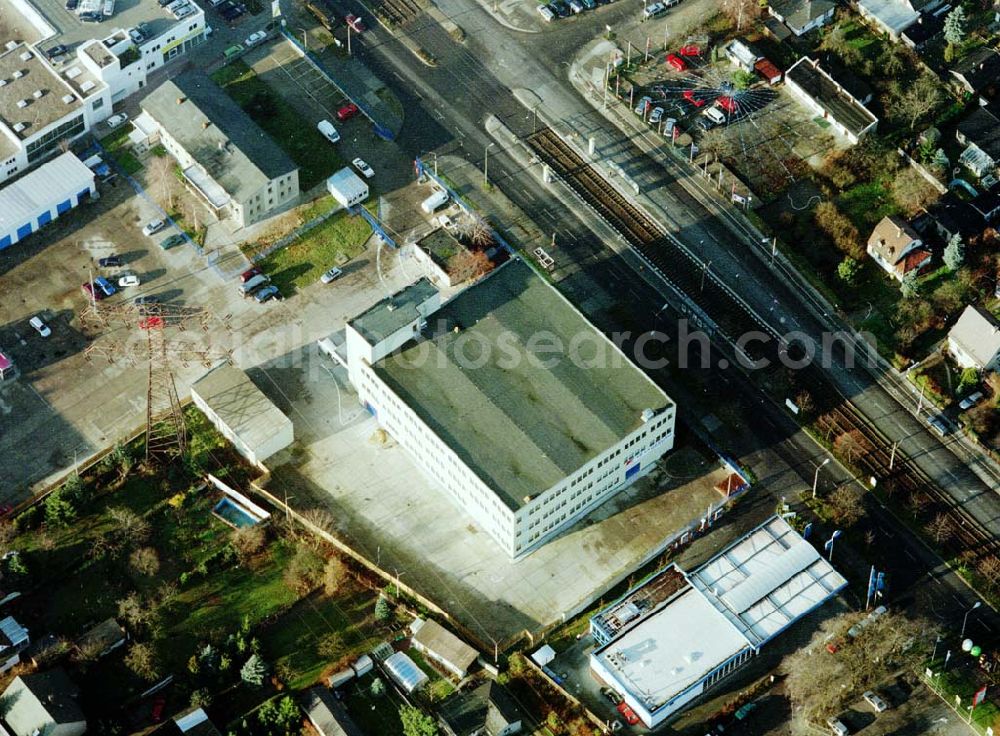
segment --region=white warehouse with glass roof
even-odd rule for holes
[[[774,516],[689,574],[672,564],[591,618],[591,631],[599,647],[591,655],[591,672],[600,682],[618,691],[647,727],[654,728],[757,654],[763,645],[846,587],[846,580],[782,518]]]

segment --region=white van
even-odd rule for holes
[[[827,724],[834,736],[849,736],[850,733],[846,726],[837,718],[832,717],[827,720]]]
[[[726,122],[726,116],[718,107],[712,106],[706,109],[703,114],[718,126]]]
[[[341,137],[339,133],[329,120],[324,119],[317,124],[317,128],[321,134],[325,137],[332,143],[336,143],[340,141]]]
[[[448,192],[442,190],[438,190],[421,203],[421,208],[428,216],[448,202],[449,198]]]
[[[103,15],[108,18],[113,17],[115,10],[115,0],[105,0],[103,4]]]
[[[270,278],[264,274],[258,274],[238,286],[239,293],[244,297],[249,296],[254,290],[270,281]]]

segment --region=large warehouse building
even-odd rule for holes
[[[191,389],[193,403],[203,412],[222,435],[232,442],[236,449],[255,466],[293,443],[293,423],[257,387],[244,372],[228,363],[222,363],[193,384]]]
[[[662,391],[552,287],[534,273],[528,265],[515,258],[443,305],[438,290],[424,278],[348,322],[341,357],[360,398],[378,421],[451,496],[511,557],[523,557],[650,469],[674,443],[675,406]]]
[[[591,621],[591,631],[599,647],[591,655],[591,671],[598,680],[618,692],[646,725],[654,728],[757,654],[762,646],[845,587],[847,581],[783,519],[776,515],[689,574],[671,565],[597,614]]]
[[[71,152],[66,152],[0,190],[0,250],[11,246],[92,196],[95,191],[95,174]]]

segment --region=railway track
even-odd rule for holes
[[[694,302],[693,295],[697,294],[699,303],[712,305],[702,310],[729,341],[735,343],[740,336],[759,331],[770,332],[769,327],[755,318],[730,290],[714,278],[707,266],[694,259],[674,238],[607,182],[601,173],[587,163],[550,128],[543,128],[525,139],[530,147],[577,195],[609,225],[622,235],[653,271]],[[751,359],[774,358],[774,343],[766,346],[754,344],[743,348]]]
[[[673,238],[607,182],[601,174],[585,161],[550,128],[543,128],[525,139],[535,154],[608,224],[621,234],[657,273],[691,300],[698,303],[729,340],[754,330],[768,330],[726,287],[705,273],[706,269]],[[830,438],[852,435],[851,443],[859,445],[851,460],[863,473],[909,499],[916,498],[914,515],[930,520],[943,513],[949,520],[949,531],[938,543],[954,556],[1000,557],[1000,542],[950,495],[886,438],[878,428],[836,390],[819,369],[812,366],[805,369],[803,382],[821,408],[815,427]],[[752,358],[772,356],[750,354]]]
[[[394,25],[402,25],[414,19],[423,9],[424,5],[417,0],[385,0],[374,7]]]

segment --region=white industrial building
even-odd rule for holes
[[[73,152],[67,152],[0,189],[0,250],[11,246],[92,196],[95,191],[95,175]]]
[[[781,517],[774,516],[689,574],[673,564],[592,617],[590,629],[599,647],[590,656],[591,672],[600,682],[619,693],[647,727],[656,727],[757,654],[762,646],[845,587],[847,581]]]
[[[293,443],[293,424],[257,387],[244,372],[228,363],[222,363],[193,384],[191,389],[193,402],[199,408],[226,439],[233,443],[234,447],[253,464],[259,466],[268,458]]]
[[[113,17],[101,24],[83,23],[75,12],[42,13],[28,0],[3,0],[0,12],[11,16],[8,23],[0,25],[0,61],[0,77],[4,83],[0,97],[0,182],[5,181],[59,150],[60,143],[80,137],[112,114],[112,106],[145,86],[148,74],[205,40],[205,14],[193,0],[185,2],[190,11],[162,8],[156,0],[117,3]],[[69,48],[69,52],[48,61],[45,51],[61,44]]]
[[[525,263],[515,258],[443,305],[437,288],[423,278],[348,322],[342,342],[331,354],[345,365],[360,399],[381,425],[412,457],[511,557],[518,558],[545,543],[646,472],[674,445],[675,407],[671,400],[610,341]]]
[[[143,112],[137,121],[143,129],[155,131],[148,141],[150,145],[160,143],[176,159],[187,185],[194,191],[222,218],[230,218],[236,230],[258,222],[295,203],[299,196],[298,168],[283,150],[219,87],[201,72],[188,71],[175,76],[145,97],[141,104]]]
[[[326,184],[327,190],[342,207],[350,208],[365,201],[369,195],[369,188],[366,182],[349,167],[344,167],[336,172],[327,179]]]

